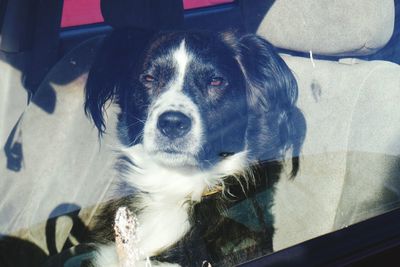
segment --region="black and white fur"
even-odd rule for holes
[[[156,34],[125,29],[114,32],[106,39],[89,75],[87,84],[85,108],[102,134],[105,129],[104,114],[108,101],[112,100],[121,106],[118,129],[123,145],[122,153],[121,182],[116,191],[130,192],[129,196],[108,206],[98,218],[95,228],[98,235],[112,239],[112,226],[113,214],[119,205],[126,205],[137,215],[140,224],[139,247],[143,256],[135,266],[145,266],[147,259],[152,259],[152,266],[200,266],[203,260],[213,262],[203,248],[192,244],[200,241],[194,230],[201,220],[193,219],[195,206],[203,201],[203,192],[220,184],[228,193],[229,187],[225,182],[228,176],[245,191],[254,179],[252,168],[260,162],[282,160],[288,150],[298,153],[303,139],[301,131],[296,131],[296,121],[302,121],[302,117],[295,105],[297,97],[297,84],[291,72],[269,43],[255,35],[246,35],[239,37],[229,33],[221,34],[205,32],[166,32]],[[118,266],[114,243],[102,242],[93,266]],[[189,258],[183,251],[196,250]],[[177,256],[177,246],[183,252]],[[213,213],[218,214],[222,210],[216,209]],[[218,194],[221,199],[226,194]]]

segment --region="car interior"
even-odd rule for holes
[[[306,119],[305,140],[299,156],[299,170],[295,178],[283,175],[275,187],[260,191],[254,197],[258,205],[246,200],[231,209],[230,219],[258,233],[266,233],[262,227],[277,225],[274,229],[273,252],[269,242],[265,247],[265,254],[245,260],[241,266],[364,266],[392,259],[400,249],[400,210],[400,107],[398,100],[400,96],[400,1],[396,0],[237,0],[217,5],[185,10],[182,0],[99,0],[104,22],[60,28],[64,1],[0,0],[0,145],[0,266],[77,266],[92,255],[90,246],[85,246],[85,237],[96,210],[109,200],[107,193],[113,183],[116,139],[117,107],[110,105],[107,110],[106,124],[108,130],[100,143],[97,130],[84,113],[84,90],[88,73],[105,36],[118,29],[187,30],[232,31],[239,34],[256,33],[274,45],[295,76],[299,87],[298,106]],[[257,212],[260,208],[275,215],[264,219],[260,227]],[[222,248],[222,256],[241,252],[234,248]]]

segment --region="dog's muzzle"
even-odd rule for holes
[[[160,132],[165,136],[172,140],[172,139],[176,139],[184,136],[191,130],[192,124],[192,120],[187,116],[181,112],[173,111],[168,111],[161,114],[158,119],[157,123],[157,127]]]

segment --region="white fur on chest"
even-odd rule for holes
[[[146,260],[173,245],[177,242],[187,233],[190,228],[189,215],[190,202],[192,197],[200,199],[206,185],[199,183],[192,183],[181,186],[177,185],[185,179],[190,179],[190,177],[179,174],[170,173],[165,170],[159,169],[147,169],[146,171],[142,169],[142,173],[133,172],[127,173],[124,178],[126,182],[133,186],[132,182],[135,181],[135,187],[141,186],[141,190],[147,189],[146,193],[140,192],[138,198],[134,199],[139,201],[131,205],[141,211],[136,215],[138,220],[138,225],[136,232],[138,241],[136,250],[140,252],[138,262],[133,266],[140,266],[147,267]],[[104,267],[119,266],[118,259],[114,243],[99,247],[94,267]],[[150,266],[180,266],[175,264],[152,262]],[[170,180],[170,183],[165,183],[165,180]],[[160,182],[160,186],[155,185]]]
[[[165,249],[174,244],[185,235],[190,228],[189,216],[188,211],[189,207],[189,203],[185,203],[184,201],[169,201],[165,199],[149,196],[145,199],[144,199],[142,204],[146,207],[138,214],[139,225],[138,232],[139,242],[139,246],[143,254],[149,256],[157,255],[160,251]]]
[[[141,226],[139,234],[141,248],[146,255],[151,256],[156,255],[159,251],[169,247],[175,243],[185,235],[190,228],[189,215],[190,203],[196,202],[200,202],[202,195],[208,187],[213,187],[222,183],[224,177],[243,172],[247,163],[245,151],[222,161],[209,170],[201,170],[190,167],[187,168],[173,169],[160,165],[153,161],[144,150],[142,144],[126,149],[124,152],[133,162],[131,169],[124,177],[125,182],[141,191],[140,196],[140,203],[135,203],[135,207],[143,207],[142,211],[137,216]]]
[[[142,145],[137,145],[123,150],[123,154],[129,158],[133,164],[128,169],[123,176],[123,181],[138,190],[137,203],[131,203],[135,209],[140,211],[136,214],[139,224],[137,231],[138,239],[138,246],[142,256],[141,261],[153,256],[173,245],[177,242],[187,233],[191,226],[189,219],[189,209],[192,202],[200,202],[203,194],[207,189],[223,183],[223,178],[230,175],[244,174],[248,165],[246,152],[241,152],[229,157],[218,163],[212,168],[208,170],[202,170],[190,168],[186,169],[172,169],[158,164],[152,160],[144,150]],[[95,266],[114,266],[107,262],[117,260],[114,244],[100,247]]]

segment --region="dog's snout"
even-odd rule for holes
[[[181,112],[172,111],[168,111],[160,115],[158,119],[157,126],[161,133],[169,138],[173,139],[181,137],[185,135],[191,130],[192,122],[190,118]]]

